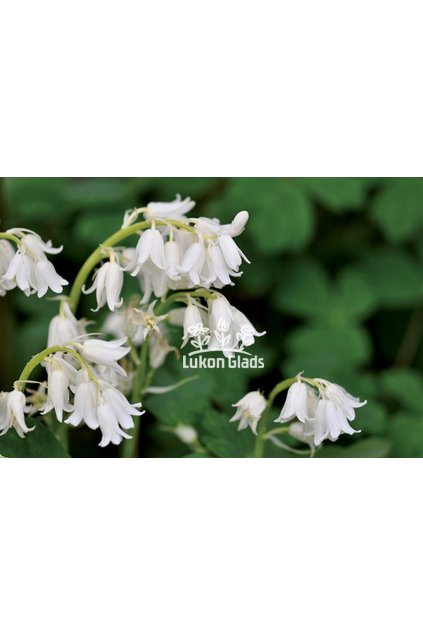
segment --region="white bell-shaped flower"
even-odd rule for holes
[[[204,322],[205,320],[204,311],[197,307],[191,300],[184,311],[183,326],[183,338],[181,347],[184,347],[188,342],[190,338],[197,338],[206,333],[203,330],[205,329]]]
[[[64,421],[74,426],[78,425],[83,421],[92,430],[98,429],[99,425],[97,414],[97,410],[99,390],[98,385],[91,378],[86,370],[79,370],[76,380],[75,385],[71,386],[71,389],[74,394],[73,413]]]
[[[41,414],[46,414],[54,409],[58,421],[63,422],[63,412],[68,412],[73,411],[69,401],[70,392],[69,391],[71,377],[75,376],[76,372],[74,368],[59,356],[55,354],[50,356],[45,359],[44,364],[47,369],[48,378],[47,389],[47,401]]]
[[[4,296],[7,291],[11,290],[16,287],[16,280],[12,279],[8,280],[3,279],[4,274],[6,273],[13,258],[15,254],[15,250],[9,241],[1,239],[0,242],[0,296]]]
[[[56,345],[65,345],[70,343],[83,334],[83,328],[81,323],[76,319],[71,310],[68,302],[63,302],[61,309],[58,315],[52,318],[49,325],[48,336],[48,347]]]
[[[209,348],[222,350],[225,356],[231,356],[241,347],[247,347],[253,345],[255,341],[255,337],[265,336],[265,332],[258,332],[244,314],[240,311],[232,306],[223,295],[220,295],[208,301],[210,337]]]
[[[112,260],[104,263],[95,273],[92,286],[88,289],[83,289],[83,293],[87,294],[96,291],[97,308],[92,311],[96,312],[101,308],[107,304],[110,311],[114,311],[122,306],[123,302],[121,295],[124,279],[122,268],[116,260]]]
[[[360,431],[353,429],[349,423],[355,419],[355,409],[360,408],[366,405],[367,401],[361,401],[347,392],[342,386],[335,384],[323,379],[316,379],[320,387],[320,396],[316,406],[314,429],[314,439],[315,445],[318,445],[326,439],[336,441],[341,434],[347,434],[351,435]]]
[[[123,345],[126,341],[126,337],[120,339],[111,341],[104,341],[99,339],[87,338],[85,341],[76,343],[75,345],[81,352],[81,353],[86,360],[91,363],[95,363],[112,367],[118,372],[122,374],[126,374],[122,368],[116,362],[126,356],[130,350],[130,348]]]
[[[124,395],[111,386],[106,386],[101,392],[98,403],[97,412],[97,417],[102,436],[99,446],[104,447],[111,443],[118,446],[124,438],[128,439],[132,437],[124,431],[134,427],[132,416],[139,416],[145,413],[136,408],[141,405],[140,403],[135,406],[130,404]]]
[[[29,432],[34,430],[36,427],[28,428],[25,421],[26,397],[22,391],[15,389],[13,391],[6,393],[2,393],[0,399],[1,403],[0,410],[0,427],[1,435],[5,434],[9,429],[13,427],[18,435],[22,438]]]
[[[315,417],[317,398],[316,392],[306,383],[301,380],[301,376],[298,376],[296,381],[292,384],[288,390],[285,403],[278,418],[274,422],[281,423],[286,423],[291,421],[296,418],[304,424],[307,420]]]
[[[157,332],[152,332],[149,337],[148,344],[149,348],[148,352],[150,365],[153,369],[157,369],[162,366],[170,352],[178,353],[177,349],[170,345],[165,333],[161,330],[159,335]]]
[[[152,202],[148,203],[146,210],[143,212],[146,219],[152,219],[157,218],[162,219],[166,218],[181,221],[185,220],[185,215],[193,209],[196,203],[188,197],[182,200],[180,195],[178,193],[175,200],[171,202]]]
[[[230,420],[230,422],[239,421],[238,432],[249,427],[256,436],[257,432],[257,425],[265,409],[267,404],[266,400],[260,392],[256,391],[253,391],[248,393],[236,403],[232,406],[237,407],[235,415]]]
[[[53,248],[50,241],[46,243],[36,234],[25,229],[12,229],[7,231],[21,240],[20,245],[10,262],[6,272],[3,274],[2,281],[8,283],[16,284],[16,286],[26,294],[37,293],[38,297],[44,296],[49,288],[57,293],[61,293],[64,286],[68,284],[66,280],[56,273],[54,266],[47,260],[45,253],[52,254],[59,253],[63,247]]]
[[[153,226],[151,229],[147,229],[142,233],[138,242],[132,259],[127,266],[125,270],[129,271],[132,276],[136,276],[145,263],[150,261],[159,269],[166,270],[166,263],[163,237],[160,231]]]

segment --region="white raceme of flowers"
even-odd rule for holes
[[[134,427],[133,416],[140,416],[143,412],[139,409],[140,403],[133,405],[129,402],[122,391],[123,385],[129,378],[125,370],[120,363],[131,349],[125,345],[127,338],[123,336],[116,340],[105,341],[85,333],[85,321],[76,319],[66,301],[62,301],[59,315],[53,318],[49,326],[48,346],[64,346],[64,350],[48,355],[42,363],[47,371],[47,385],[41,384],[38,390],[26,397],[19,385],[10,393],[0,393],[0,432],[4,433],[13,427],[21,437],[35,428],[26,426],[25,414],[33,415],[39,413],[44,416],[53,410],[58,421],[76,426],[83,422],[93,429],[100,429],[103,436],[99,445],[103,447],[110,443],[118,445],[124,438],[130,438],[127,431]]]
[[[0,294],[17,287],[27,295],[36,293],[38,297],[43,297],[49,289],[57,293],[61,293],[68,282],[57,273],[52,263],[47,259],[46,254],[58,254],[63,248],[53,248],[50,241],[44,242],[39,235],[26,229],[10,229],[6,232],[21,241],[16,251],[12,247],[13,257],[9,247],[2,246],[0,252]],[[7,268],[4,263],[8,263]]]
[[[129,349],[123,346],[126,340],[106,341],[89,338],[84,341],[68,342],[67,349],[78,351],[83,358],[84,363],[83,367],[71,353],[59,352],[47,356],[43,363],[47,370],[47,395],[43,385],[38,392],[39,398],[28,398],[28,402],[23,392],[16,389],[9,393],[0,393],[0,431],[5,434],[12,426],[21,437],[35,428],[29,429],[25,422],[25,413],[45,415],[54,410],[57,420],[75,426],[84,421],[90,429],[99,429],[103,435],[99,446],[103,447],[110,443],[117,445],[125,438],[130,438],[126,431],[134,427],[133,416],[140,416],[143,412],[139,409],[140,403],[132,405],[117,386],[117,379],[121,374],[126,375],[124,369],[116,362],[125,356]],[[109,380],[105,380],[104,368],[117,372],[117,378],[111,371],[107,375]],[[64,419],[65,412],[70,415]]]
[[[298,425],[289,429],[293,436],[310,444],[310,439],[317,448],[325,439],[336,441],[342,433],[351,435],[360,431],[352,428],[350,424],[355,418],[355,409],[363,407],[367,401],[361,401],[347,392],[342,386],[332,383],[324,379],[312,379],[312,386],[298,375],[297,379],[289,389],[285,403],[278,418],[274,422],[285,423],[297,419],[304,428],[300,434]]]
[[[248,220],[248,211],[238,212],[231,224],[223,225],[216,219],[202,218],[188,218],[184,215],[193,209],[196,203],[188,198],[183,200],[178,196],[176,200],[170,203],[149,203],[143,213],[145,218],[152,221],[152,226],[141,233],[138,243],[125,267],[132,276],[137,276],[144,292],[142,303],[148,302],[152,293],[159,298],[164,296],[168,290],[190,289],[198,287],[209,288],[221,288],[226,285],[233,285],[231,278],[241,276],[239,269],[243,260],[248,261],[233,239],[242,233]],[[176,227],[166,223],[166,219],[177,221],[183,226]]]
[[[96,292],[97,310],[107,304],[110,310],[114,311],[122,306],[120,295],[123,283],[123,271],[129,272],[133,276],[138,278],[143,292],[142,304],[148,303],[153,293],[158,298],[162,297],[170,290],[192,289],[200,287],[221,289],[226,285],[233,285],[231,277],[238,277],[243,273],[239,270],[243,260],[249,262],[237,245],[234,239],[243,232],[249,217],[248,211],[240,211],[230,224],[221,225],[219,220],[202,217],[198,218],[187,218],[186,214],[194,208],[195,202],[188,198],[182,200],[179,194],[174,202],[150,202],[146,208],[126,212],[123,227],[130,227],[141,211],[147,221],[151,221],[151,226],[141,231],[137,246],[132,249],[107,248],[111,261],[101,265],[94,275],[92,286],[85,293]],[[173,226],[171,222],[177,222],[178,226]]]
[[[235,404],[233,406],[237,408],[235,415],[230,420],[230,422],[239,421],[238,430],[239,431],[243,430],[249,427],[254,434],[257,434],[257,425],[265,409],[267,404],[266,400],[261,393],[257,391],[254,391],[247,394]]]

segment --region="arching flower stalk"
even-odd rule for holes
[[[325,440],[337,441],[341,434],[351,435],[361,431],[351,427],[350,422],[354,422],[356,415],[355,410],[366,405],[367,401],[361,401],[347,392],[343,387],[324,379],[306,378],[301,374],[277,384],[266,399],[258,392],[249,393],[234,405],[238,409],[231,421],[241,419],[239,431],[249,426],[256,437],[254,457],[263,457],[265,442],[270,441],[277,446],[289,452],[298,453],[296,449],[282,442],[279,438],[279,434],[286,433],[297,440],[308,445],[311,457]],[[267,431],[267,423],[269,414],[276,396],[288,389],[285,402],[279,415],[274,422],[283,425],[289,423],[289,425]]]

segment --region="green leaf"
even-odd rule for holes
[[[115,212],[123,219],[123,213],[128,208],[135,207],[137,200],[131,185],[131,179],[119,178],[76,178],[72,179],[66,179],[66,188],[65,192],[67,201],[74,208],[92,211],[92,210],[102,214],[106,211],[106,213]]]
[[[4,184],[6,204],[13,219],[13,226],[20,226],[25,223],[50,219],[60,223],[64,216],[71,212],[72,206],[68,200],[66,194],[68,183],[66,178],[5,178]]]
[[[352,268],[347,268],[342,271],[335,283],[331,283],[325,271],[317,261],[301,260],[286,268],[277,288],[274,299],[276,307],[283,312],[297,316],[325,322],[335,327],[344,326],[368,316],[375,309],[375,301],[374,294],[364,275]]]
[[[331,291],[328,278],[323,268],[316,261],[306,260],[301,260],[285,268],[284,273],[275,292],[274,299],[275,306],[280,310],[295,316],[304,317],[319,317],[327,315],[327,308],[330,301]]]
[[[179,178],[170,177],[166,178],[150,178],[150,187],[157,192],[157,196],[156,201],[170,201],[175,199],[176,194],[180,194],[183,198],[188,197],[195,199],[204,195],[208,190],[212,190],[217,186],[222,179],[207,177],[181,177]],[[195,209],[191,215],[195,215],[200,216],[205,214]],[[217,216],[221,219],[221,213]]]
[[[337,281],[332,302],[331,314],[335,317],[340,314],[340,320],[331,318],[334,325],[338,321],[345,323],[350,320],[367,318],[374,310],[377,304],[373,290],[364,275],[354,268],[346,268],[340,274]]]
[[[259,178],[243,179],[237,178],[231,180],[224,199],[225,204],[236,212],[242,209],[247,209],[250,213],[250,220],[248,226],[249,233],[259,253],[266,255],[289,252],[296,252],[307,244],[312,237],[314,230],[314,211],[307,197],[294,181],[278,178]]]
[[[414,237],[419,230],[423,227],[423,180],[420,178],[406,178],[396,180],[385,189],[382,189],[375,199],[372,208],[372,217],[376,223],[380,228],[388,240],[394,243],[399,243]]]
[[[333,445],[325,444],[322,449],[317,452],[316,457],[323,458],[383,458],[388,457],[392,449],[392,445],[389,440],[381,437],[374,437],[356,441],[347,447],[343,447],[339,445]]]
[[[368,334],[364,329],[357,327],[332,328],[328,326],[304,326],[293,331],[288,340],[289,359],[283,366],[287,376],[292,376],[303,370],[306,376],[322,376],[330,380],[336,380],[338,375],[345,367],[349,370],[360,366],[369,360],[371,349],[371,344]]]
[[[365,179],[352,177],[344,178],[323,178],[311,177],[298,179],[300,186],[318,202],[323,206],[334,212],[339,213],[350,210],[356,210],[363,206],[366,196],[367,183]]]
[[[238,432],[236,423],[229,423],[230,416],[225,413],[219,413],[213,410],[209,410],[204,413],[202,421],[202,426],[204,433],[200,439],[207,449],[217,456],[223,458],[235,458],[246,457],[252,454],[254,444],[254,437],[252,433],[249,429]]]
[[[0,437],[0,455],[9,458],[63,458],[70,457],[66,450],[59,442],[48,428],[40,421],[28,419],[27,423],[29,427],[36,425],[36,429],[28,434],[25,438],[20,438],[13,429],[9,430],[5,435]]]
[[[112,234],[120,229],[123,218],[123,213],[115,213],[103,214],[100,219],[97,214],[87,213],[78,220],[74,227],[74,239],[79,242],[87,246],[90,250],[94,250],[98,245]]]
[[[209,374],[194,370],[185,370],[181,367],[183,362],[169,359],[168,364],[160,369],[156,374],[153,382],[153,386],[168,386],[176,383],[191,376],[198,376],[199,378],[192,382],[186,384],[172,392],[158,395],[149,395],[145,401],[146,407],[159,421],[168,426],[175,426],[179,424],[194,425],[202,420],[203,415],[209,406],[209,400],[213,392],[214,386]]]
[[[386,248],[381,248],[373,250],[366,255],[359,269],[366,279],[374,294],[376,301],[386,308],[395,308],[414,305],[423,295],[423,277],[420,265],[407,252]]]
[[[355,428],[360,429],[368,434],[385,434],[388,426],[389,422],[385,408],[380,403],[375,400],[370,400],[363,408],[356,410],[356,420],[353,425]],[[360,391],[360,397],[362,397],[362,393]]]
[[[423,414],[423,401],[422,397],[423,391],[423,378],[421,374],[414,370],[410,369],[391,369],[384,372],[380,378],[383,393],[396,399],[400,404],[408,409]]]
[[[403,457],[407,458],[414,457],[423,457],[423,416],[420,414],[413,414],[404,412],[394,416],[389,427],[389,435],[393,442],[395,449],[394,453],[396,457]]]

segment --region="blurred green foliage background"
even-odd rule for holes
[[[119,227],[125,210],[153,201],[172,200],[176,193],[194,198],[198,205],[191,215],[214,216],[227,223],[242,208],[251,212],[245,233],[236,240],[251,261],[234,287],[223,289],[229,300],[249,317],[258,330],[266,330],[268,335],[256,341],[255,352],[265,358],[264,370],[201,370],[199,379],[170,394],[150,397],[145,404],[150,413],[142,418],[141,456],[184,456],[189,450],[164,428],[181,423],[195,426],[207,455],[239,458],[250,453],[253,441],[250,430],[238,434],[228,421],[233,412],[230,406],[251,388],[269,392],[275,383],[298,372],[335,381],[370,403],[358,412],[356,425],[363,433],[325,444],[318,457],[423,457],[423,180],[414,178],[95,178],[8,178],[1,181],[1,228],[22,226],[31,228],[56,245],[64,244],[63,253],[53,259],[58,272],[71,281],[83,261],[96,246]],[[1,390],[8,388],[30,356],[45,347],[48,323],[57,310],[57,302],[27,298],[17,290],[0,299],[0,321],[2,332],[0,375]],[[97,434],[85,428],[72,431],[70,453],[75,456],[116,456],[115,447],[99,451]],[[166,385],[188,375],[178,360],[173,359],[157,373],[155,384]],[[90,316],[93,297],[84,298],[79,314]],[[45,455],[27,445],[19,445],[21,455]],[[269,446],[267,456],[289,457],[283,451]],[[0,453],[9,442],[10,433],[0,440]],[[135,291],[129,280],[127,294]]]

